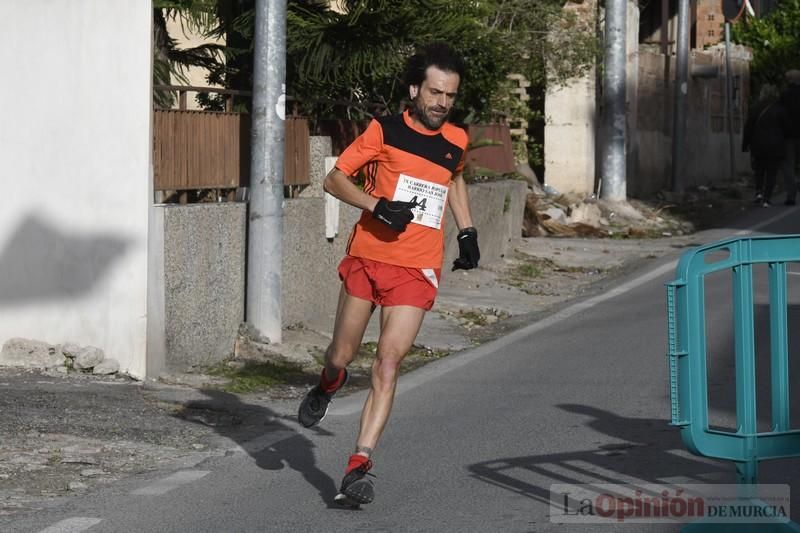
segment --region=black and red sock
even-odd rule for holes
[[[352,454],[349,458],[347,467],[345,471],[345,475],[358,468],[366,465],[366,470],[369,470],[372,466],[371,460],[367,457],[363,455],[359,454]]]
[[[338,375],[335,380],[330,380],[328,379],[326,370],[323,368],[320,380],[320,386],[323,391],[328,394],[332,393],[339,389],[342,385],[344,381],[345,377],[345,370],[340,368]]]

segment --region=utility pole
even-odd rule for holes
[[[676,75],[674,98],[672,158],[672,192],[680,194],[684,192],[685,157],[686,115],[688,96],[688,88],[689,0],[678,0],[678,21],[676,43]],[[666,24],[667,20],[661,23]]]
[[[731,58],[731,41],[730,28],[731,26],[729,22],[725,22],[725,40],[726,62],[726,92],[727,114],[727,120],[729,140],[730,160],[730,178],[735,180],[736,174],[736,151],[733,127],[733,76]]]
[[[612,201],[624,201],[626,197],[626,68],[627,56],[626,52],[627,0],[607,0],[605,14],[605,29],[602,118],[601,129],[601,144],[603,148],[601,174],[601,198]]]
[[[255,9],[254,57],[251,148],[250,197],[248,219],[248,246],[246,320],[273,343],[281,343],[282,304],[281,293],[282,288],[283,188],[285,130],[285,80],[286,20],[287,0],[256,0]]]

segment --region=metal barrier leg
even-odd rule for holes
[[[786,431],[790,429],[789,384],[788,338],[787,323],[787,279],[785,263],[769,263],[770,299],[770,336],[771,358],[771,387],[772,431]]]
[[[758,460],[752,460],[745,462],[736,462],[735,464],[738,481],[742,489],[742,495],[745,497],[751,497],[750,488],[755,489],[757,483],[758,467]]]
[[[744,445],[744,461],[735,463],[740,484],[757,484],[757,443],[756,378],[752,276],[752,265],[746,264],[733,268],[734,327],[736,370],[736,409],[738,426],[737,433],[746,435]]]

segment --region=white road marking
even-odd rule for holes
[[[752,228],[741,230],[733,234],[735,236],[744,236],[760,230],[761,229],[778,221],[796,212],[792,209],[784,210],[778,214],[772,217],[753,226]]]
[[[193,482],[207,475],[211,471],[195,470],[187,470],[178,472],[145,487],[132,491],[131,494],[138,495],[160,495],[186,484]]]
[[[78,533],[86,530],[103,521],[99,518],[77,517],[73,517],[61,521],[41,531],[40,533]]]
[[[476,348],[467,350],[457,355],[444,358],[423,367],[403,377],[398,384],[395,397],[400,395],[440,376],[496,352],[509,345],[529,335],[547,328],[610,299],[617,297],[675,269],[678,261],[674,260],[643,274],[604,293],[574,304],[543,319]],[[331,403],[328,415],[345,416],[360,412],[364,404],[368,391],[361,391]],[[794,210],[786,210],[748,229],[732,233],[736,237],[747,236],[794,213]],[[717,232],[721,230],[709,230]]]

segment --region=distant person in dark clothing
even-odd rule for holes
[[[776,87],[771,85],[764,85],[761,89],[758,101],[751,110],[744,128],[742,150],[751,152],[755,179],[756,191],[755,202],[767,207],[771,206],[771,197],[775,184],[777,173],[780,168],[785,156],[785,145],[789,127],[789,122],[786,111],[779,101],[779,93]],[[795,188],[787,192],[787,202],[791,199],[794,203]]]
[[[780,102],[786,110],[789,120],[789,129],[785,145],[785,156],[782,169],[784,177],[787,196],[785,205],[795,205],[797,188],[796,179],[796,166],[800,158],[800,70],[789,70],[786,74],[788,86],[781,96]]]

